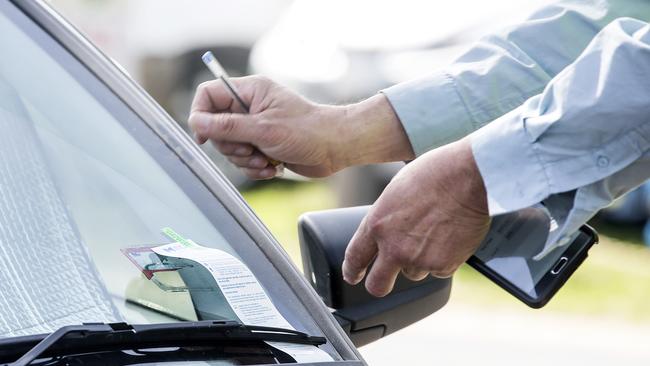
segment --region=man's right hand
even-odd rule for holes
[[[215,80],[204,83],[199,86],[192,105],[189,123],[199,144],[211,140],[215,147],[251,179],[269,179],[275,175],[275,168],[269,163],[269,158],[285,162],[287,168],[299,174],[311,177],[326,177],[341,169],[352,165],[413,159],[413,153],[402,127],[385,97],[380,94],[360,103],[347,106],[334,106],[314,104],[266,78],[253,76],[232,79],[243,100],[250,105],[250,114],[245,114],[226,90],[221,81]]]

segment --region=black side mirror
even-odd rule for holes
[[[384,298],[377,298],[369,294],[362,283],[352,286],[346,283],[342,277],[341,267],[347,245],[370,206],[346,208],[306,213],[298,221],[303,269],[309,281],[328,307],[334,309],[333,314],[356,346],[362,346],[407,326],[435,312],[447,303],[451,288],[451,279],[439,279],[431,277],[418,282],[413,282],[400,275],[392,292]]]

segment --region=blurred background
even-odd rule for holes
[[[201,54],[211,49],[232,75],[263,74],[321,103],[347,103],[361,100],[390,85],[422,75],[447,64],[481,36],[519,21],[550,0],[462,0],[446,1],[394,0],[236,0],[50,0],[51,4],[137,80],[184,128],[195,86],[212,78],[199,59]],[[650,187],[643,187],[591,222],[601,234],[601,243],[591,251],[587,261],[547,307],[541,310],[529,309],[465,265],[456,275],[451,302],[441,311],[415,325],[360,350],[371,365],[420,364],[435,361],[446,365],[479,362],[484,365],[537,364],[650,365],[650,252],[643,242],[650,242],[650,225],[645,225],[650,214]],[[296,225],[298,216],[307,211],[372,203],[402,164],[384,164],[348,169],[326,180],[307,180],[290,174],[289,179],[254,184],[234,169],[207,143],[203,148],[239,190],[301,268]]]

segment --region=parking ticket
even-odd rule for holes
[[[255,276],[244,263],[232,255],[219,249],[203,247],[188,239],[184,239],[170,229],[166,228],[162,231],[177,242],[152,248],[153,252],[164,256],[188,259],[198,263],[207,269],[211,274],[231,307],[242,323],[253,325],[295,329],[279,312]],[[330,355],[316,346],[295,344],[279,342],[265,342],[268,344],[290,355],[298,362],[321,362],[334,360]]]

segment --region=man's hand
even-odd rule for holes
[[[377,95],[363,102],[347,106],[334,106],[314,104],[265,78],[254,76],[231,79],[241,94],[242,99],[250,105],[250,114],[244,114],[218,79],[200,85],[193,101],[189,123],[195,133],[197,142],[203,143],[210,139],[217,149],[242,170],[250,179],[268,179],[274,176],[275,170],[269,163],[269,157],[286,163],[286,167],[297,173],[311,177],[324,177],[352,165],[412,159],[413,153],[402,127],[385,97]]]
[[[370,263],[375,260],[365,282],[366,289],[375,296],[384,296],[392,290],[396,278],[400,271],[409,279],[420,280],[431,274],[437,277],[448,277],[473,254],[489,229],[490,219],[488,212],[486,194],[483,182],[473,157],[470,143],[467,138],[426,153],[402,169],[392,180],[366,216],[348,246],[343,267],[344,279],[351,284],[357,284],[362,280]]]

